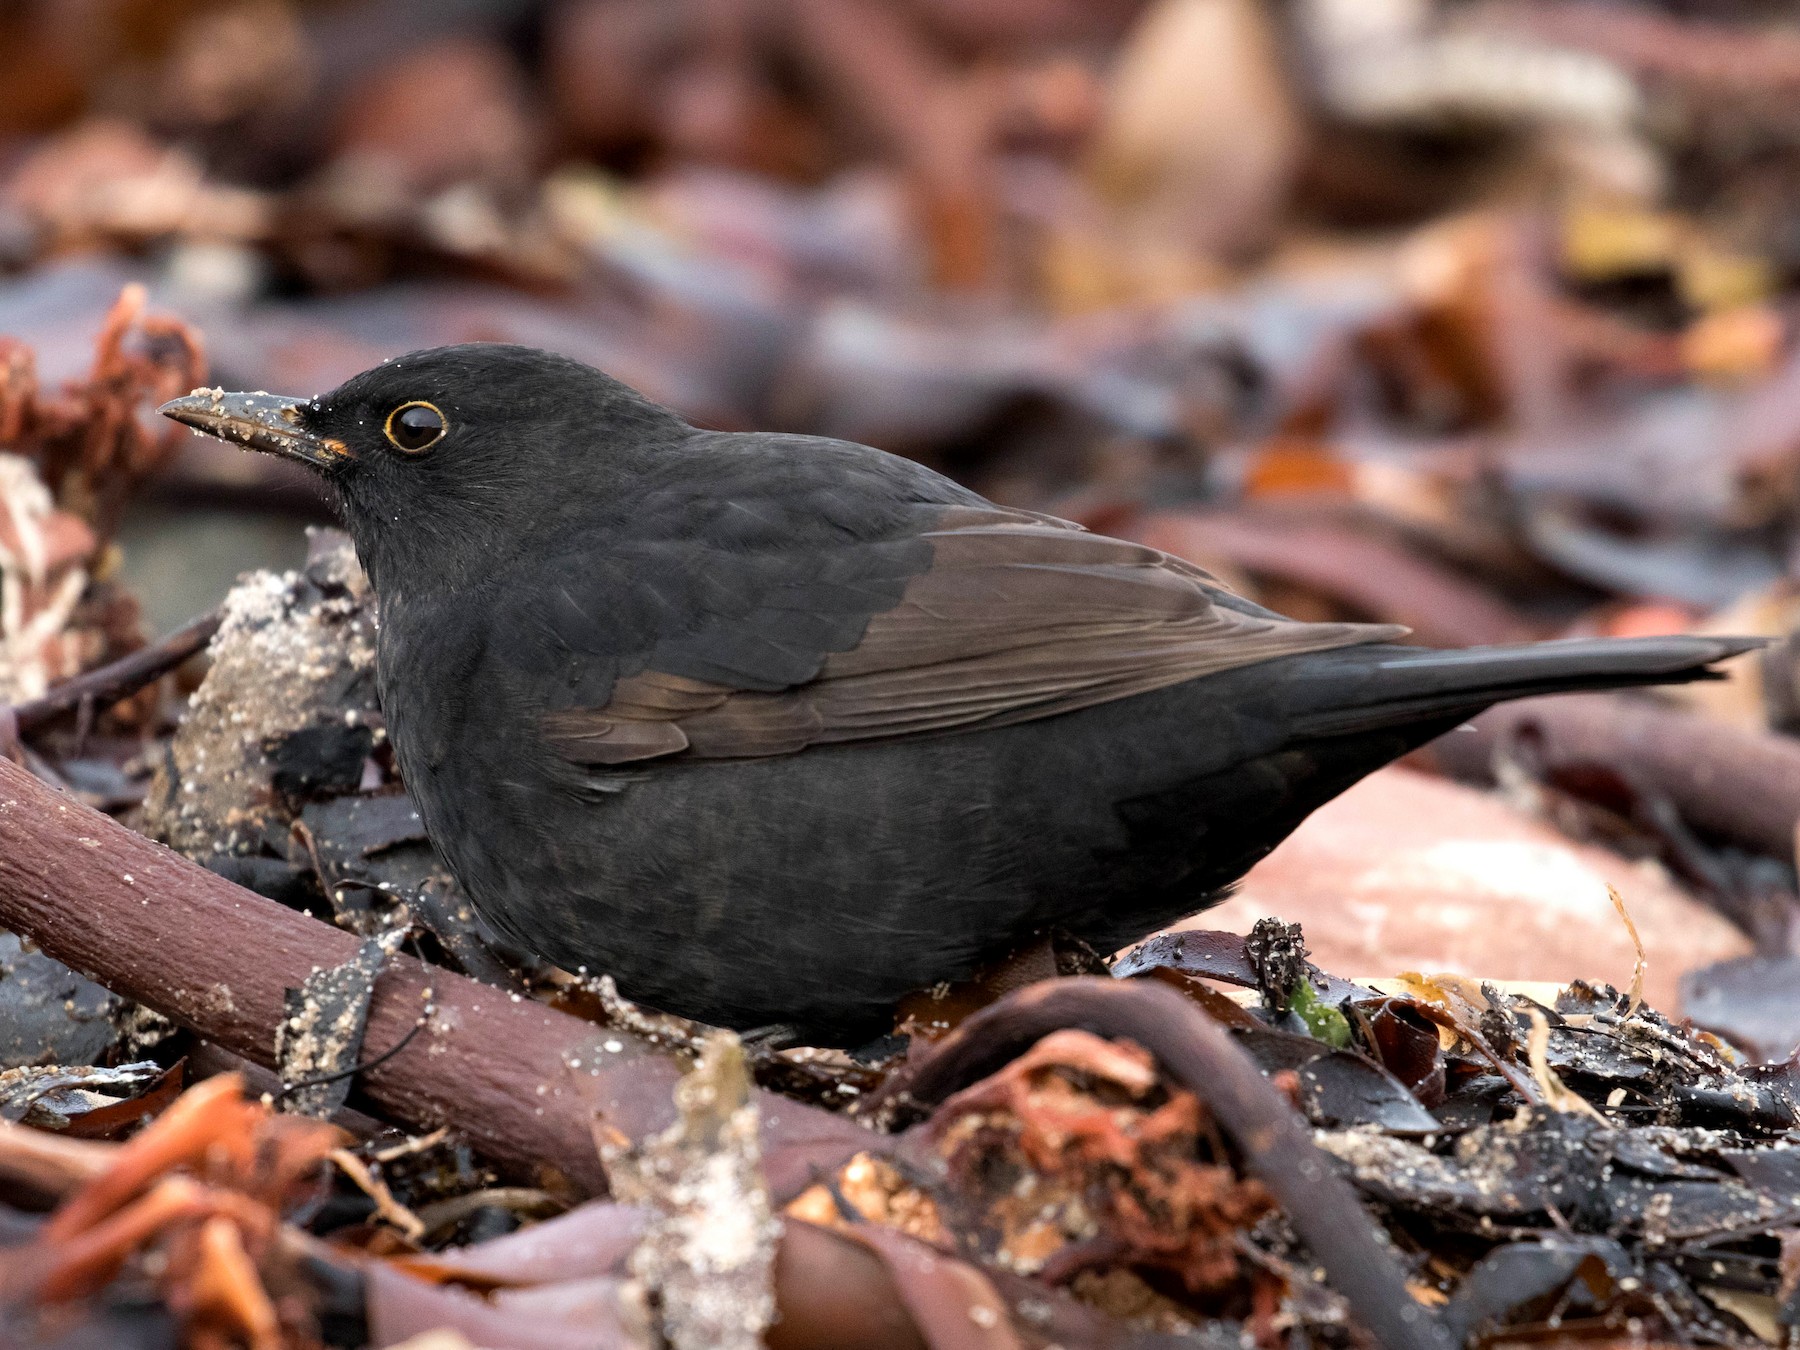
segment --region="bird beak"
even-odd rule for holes
[[[348,447],[334,438],[322,437],[306,429],[301,423],[300,400],[262,392],[229,393],[216,389],[201,389],[163,404],[157,411],[198,431],[254,449],[297,460],[318,469],[334,466],[349,457]]]

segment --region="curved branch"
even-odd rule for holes
[[[352,956],[360,939],[239,887],[45,785],[11,763],[0,760],[0,923],[109,989],[160,1011],[206,1039],[257,1064],[270,1067],[286,989]],[[678,1062],[622,1029],[604,1028],[411,958],[394,957],[377,983],[365,1034],[369,1046],[396,1046],[429,1006],[427,1031],[358,1080],[361,1091],[391,1117],[425,1129],[449,1123],[485,1155],[518,1168],[553,1167],[584,1192],[606,1190],[594,1139],[596,1127],[639,1138],[674,1121],[673,1087],[681,1072]],[[777,1198],[809,1185],[815,1168],[833,1168],[859,1150],[884,1147],[880,1137],[841,1117],[771,1094],[759,1092],[766,1171]]]

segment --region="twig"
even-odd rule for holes
[[[80,712],[90,719],[94,713],[126,698],[204,649],[219,627],[223,615],[217,610],[194,620],[159,641],[111,663],[58,684],[41,697],[14,706],[17,734],[24,737],[67,713]]]
[[[446,1140],[450,1133],[446,1126],[378,1150],[370,1155],[373,1161],[383,1164],[430,1150]]]
[[[412,1211],[395,1199],[387,1186],[362,1160],[348,1150],[340,1148],[331,1151],[327,1156],[345,1175],[375,1203],[377,1214],[398,1230],[411,1242],[417,1242],[427,1231],[427,1225]]]
[[[562,1203],[542,1189],[533,1187],[492,1187],[455,1196],[427,1205],[417,1212],[425,1234],[441,1232],[482,1208],[491,1208],[538,1216],[559,1211],[563,1208]]]
[[[1567,1086],[1549,1065],[1547,1053],[1551,1027],[1543,1012],[1535,1007],[1529,1010],[1531,1026],[1527,1044],[1528,1061],[1547,1105],[1559,1113],[1584,1115],[1610,1128],[1611,1122],[1586,1100]]]
[[[1450,1008],[1424,999],[1414,999],[1412,1007],[1429,1020],[1450,1030],[1467,1042],[1494,1066],[1496,1070],[1524,1100],[1535,1105],[1542,1105],[1544,1100],[1533,1081],[1498,1053],[1478,1029],[1469,1025]]]

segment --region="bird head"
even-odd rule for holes
[[[622,483],[657,446],[689,430],[678,417],[598,370],[546,351],[500,344],[466,344],[425,350],[389,360],[312,399],[202,389],[164,404],[158,411],[202,432],[306,464],[328,485],[378,593],[464,584],[477,569],[495,566],[531,540],[535,532]]]

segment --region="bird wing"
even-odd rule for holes
[[[556,588],[544,619],[568,661],[542,726],[549,743],[571,761],[608,766],[671,755],[730,759],[787,754],[814,745],[949,732],[1047,717],[1285,655],[1387,640],[1407,631],[1386,625],[1299,623],[1265,611],[1223,589],[1201,569],[1151,548],[1087,532],[1069,522],[996,506],[968,493],[950,502],[897,499],[887,483],[859,505],[856,480],[825,474],[816,494],[758,495],[748,484],[688,505],[675,529],[635,519],[629,543],[615,546]]]

